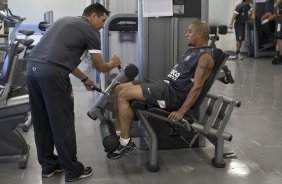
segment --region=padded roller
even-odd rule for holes
[[[109,151],[113,151],[114,150],[118,147],[119,143],[119,141],[116,134],[115,129],[112,122],[108,120],[105,120],[100,123],[100,130],[102,138],[103,145],[105,149],[105,150]]]

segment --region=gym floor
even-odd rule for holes
[[[187,183],[192,184],[205,184],[209,183],[224,184],[230,183],[235,184],[277,184],[282,183],[282,164],[281,160],[282,150],[282,99],[282,66],[275,66],[271,64],[271,58],[246,58],[240,61],[234,60],[227,61],[227,64],[235,80],[234,84],[225,85],[217,81],[212,88],[212,92],[224,94],[242,101],[242,106],[239,108],[235,108],[225,130],[233,135],[233,140],[225,143],[224,153],[235,153],[235,158],[226,159],[226,168],[216,168],[211,165],[211,158],[214,153],[214,147],[207,141],[206,147],[189,149],[169,150],[165,150],[159,151],[160,171],[153,173],[146,170],[145,165],[148,155],[146,151],[137,150],[132,154],[117,160],[110,160],[107,158],[103,148],[99,128],[99,123],[90,119],[86,114],[94,102],[93,94],[86,91],[79,80],[72,77],[75,101],[76,127],[78,154],[79,160],[87,166],[92,166],[94,172],[92,176],[86,179],[82,179],[73,183],[86,184],[94,183],[99,184],[142,184],[146,183],[155,184]],[[0,184],[55,184],[65,183],[63,173],[59,174],[47,179],[41,179],[41,170],[36,158],[36,150],[33,135],[32,127],[27,133],[21,132],[30,146],[30,155],[28,164],[26,169],[18,169],[18,157],[0,157]],[[92,72],[88,64],[83,62],[79,67],[92,76]]]

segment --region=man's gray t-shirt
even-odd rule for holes
[[[100,36],[99,31],[92,26],[85,17],[65,17],[58,20],[49,27],[37,45],[33,49],[29,57],[29,61],[47,64],[50,63],[64,68],[71,72],[79,65],[81,61],[80,59],[83,53],[87,50],[91,53],[101,53],[101,49]]]
[[[242,3],[241,3],[237,5],[234,12],[235,13],[237,14],[235,24],[245,24],[248,19],[248,12],[249,12],[251,8],[250,5],[246,5]]]

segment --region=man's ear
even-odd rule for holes
[[[201,31],[198,32],[199,37],[202,37],[203,36],[203,32]]]
[[[91,16],[93,19],[97,18],[97,14],[95,12],[91,14]]]

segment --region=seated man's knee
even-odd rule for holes
[[[117,85],[114,90],[116,95],[120,92],[119,91],[124,87],[121,85]]]
[[[120,89],[119,90],[117,93],[117,96],[115,96],[119,99],[117,100],[126,100],[128,95],[128,91],[126,87],[125,86]]]
[[[124,84],[120,84],[116,86],[114,90],[115,92],[115,96],[118,97],[119,92],[129,85],[131,84],[127,83],[122,83]]]

